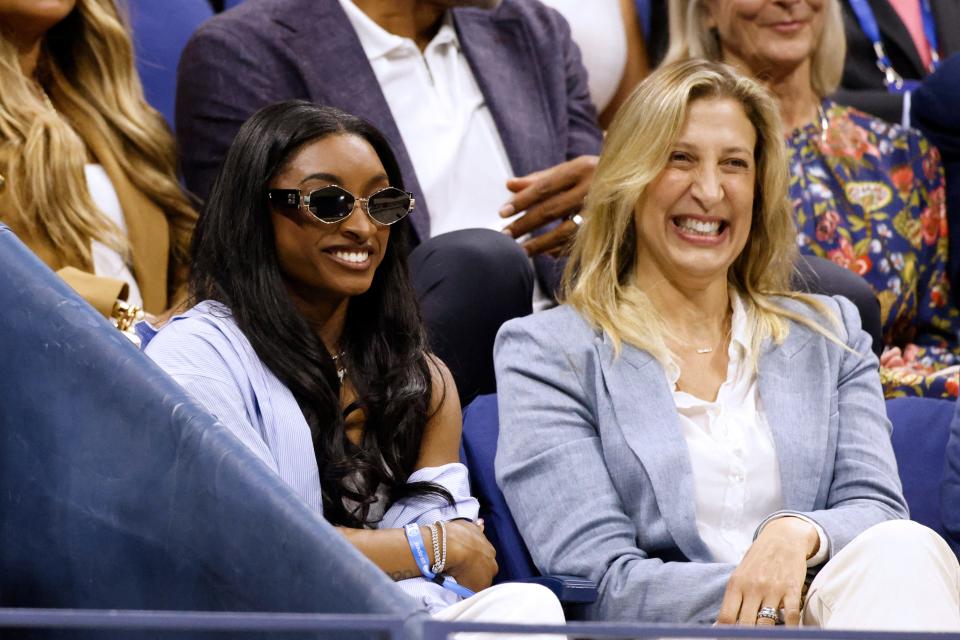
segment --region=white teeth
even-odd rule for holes
[[[720,230],[721,225],[721,221],[702,221],[694,218],[686,217],[680,217],[675,219],[675,224],[681,229],[687,232],[691,232],[700,235],[718,235]]]
[[[338,258],[344,261],[358,264],[364,262],[368,259],[370,254],[367,252],[356,252],[334,251],[333,254]]]

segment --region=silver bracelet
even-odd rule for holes
[[[442,532],[442,547],[440,565],[440,569],[434,573],[440,574],[445,566],[446,561],[447,543],[447,532],[446,525],[444,521],[439,521],[440,528]]]
[[[435,574],[439,573],[438,567],[442,567],[440,561],[440,533],[436,524],[428,524],[429,529],[430,529],[435,562],[430,570]]]

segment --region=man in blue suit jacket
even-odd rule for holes
[[[556,259],[546,254],[559,248],[577,227],[568,217],[578,209],[590,180],[602,139],[588,91],[586,73],[565,21],[554,11],[529,0],[357,0],[354,6],[340,0],[257,0],[216,16],[199,29],[183,53],[178,74],[177,129],[187,187],[204,198],[230,143],[242,123],[259,108],[283,99],[300,98],[337,107],[366,119],[383,131],[396,153],[407,189],[416,195],[417,207],[410,217],[420,246],[411,254],[411,267],[434,348],[450,367],[464,398],[494,390],[491,353],[494,336],[503,320],[530,312],[534,279],[526,255],[511,239],[533,232],[523,246],[535,259],[540,290],[550,296],[559,277]],[[417,166],[390,104],[347,11],[362,10],[378,27],[416,43],[421,52],[446,23],[454,27],[459,49],[482,95],[509,164],[510,191],[502,213],[527,212],[509,224],[508,234],[473,229],[432,237],[431,222],[439,213],[421,187],[421,176],[437,158]],[[482,226],[466,218],[461,228]],[[452,183],[443,188],[464,188]]]

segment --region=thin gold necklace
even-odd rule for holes
[[[693,348],[696,354],[703,355],[712,353],[730,337],[732,330],[732,317],[728,315],[724,320],[724,324],[728,326],[717,342],[712,345],[695,346]],[[689,345],[692,341],[689,340],[685,343]]]
[[[727,332],[725,333],[715,345],[711,346],[696,347],[695,352],[702,355],[707,354],[714,352],[717,347],[721,345],[729,338],[731,331],[732,330],[728,328]]]

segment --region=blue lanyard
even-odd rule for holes
[[[476,594],[473,591],[457,583],[448,577],[432,572],[421,533],[417,524],[407,524],[404,529],[411,551],[422,575],[429,580],[455,593],[464,598],[468,598]]]
[[[882,43],[880,31],[874,13],[866,0],[849,0],[850,5],[863,31],[871,42],[877,59],[876,65],[884,76],[884,83],[889,91],[899,93],[909,88],[914,82],[905,81],[893,67]],[[921,14],[925,36],[931,51],[931,70],[935,70],[939,63],[938,44],[932,10],[928,0],[920,0]]]
[[[931,71],[935,71],[938,67],[940,62],[939,47],[930,0],[920,0],[920,6],[924,32],[931,52]]]

